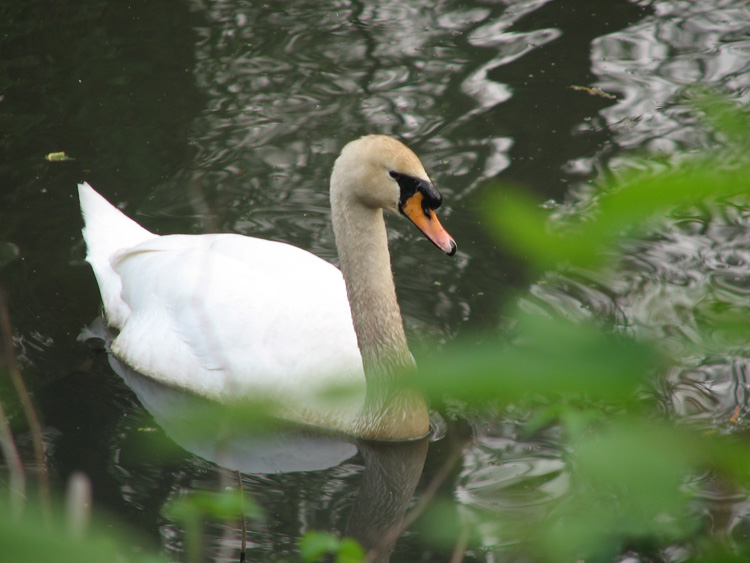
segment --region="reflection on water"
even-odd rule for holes
[[[679,361],[666,371],[658,389],[667,413],[714,428],[729,430],[746,413],[749,363],[746,342],[734,342],[719,329],[711,330],[713,315],[726,311],[746,316],[750,269],[750,216],[746,201],[724,202],[718,210],[683,210],[648,239],[628,244],[617,268],[601,276],[583,272],[564,276],[550,275],[531,287],[528,306],[542,306],[571,318],[589,319],[638,338],[654,338]],[[683,3],[653,2],[654,13],[621,31],[599,37],[591,46],[592,71],[599,77],[595,84],[620,99],[598,113],[602,117],[580,125],[582,133],[590,127],[607,127],[613,134],[610,147],[595,158],[571,160],[566,171],[587,175],[600,168],[618,169],[641,165],[626,149],[664,153],[705,148],[722,143],[695,116],[685,98],[686,87],[696,84],[724,88],[744,100],[750,72],[747,62],[750,11],[744,1]],[[501,465],[494,468],[488,459],[476,460],[492,441],[479,431],[477,445],[465,455],[467,484],[458,488],[459,498],[476,512],[490,504],[500,515],[512,505],[513,496],[503,485],[541,476],[541,484],[522,497],[530,507],[552,483],[548,501],[565,492],[566,468],[561,458],[547,459],[543,452],[533,455],[521,466],[497,444],[489,451],[502,457]],[[705,478],[698,488],[699,507],[715,533],[743,541],[750,517],[747,497]],[[594,194],[587,186],[575,186],[568,195],[568,207],[557,210],[560,215],[585,213]],[[499,546],[514,533],[490,531],[484,536]],[[606,161],[601,157],[607,152],[614,155]]]
[[[694,150],[715,142],[697,121],[689,108],[681,99],[687,86],[701,85],[724,89],[747,100],[746,88],[750,80],[748,69],[750,15],[745,1],[697,0],[692,2],[657,1],[653,3],[654,13],[637,24],[619,32],[602,36],[592,44],[592,65],[599,87],[622,98],[619,102],[599,112],[614,133],[617,144],[625,148],[671,153],[677,150]]]
[[[207,401],[191,394],[174,389],[137,373],[111,355],[108,359],[111,367],[122,378],[159,425],[180,446],[206,460],[227,468],[253,474],[272,473],[287,473],[301,471],[314,471],[333,467],[354,456],[357,450],[354,444],[337,437],[295,426],[286,429],[274,428],[264,433],[262,427],[257,433],[236,431],[232,427],[223,433],[221,420],[208,419],[216,426],[215,432],[203,433],[195,428],[196,416],[206,413]],[[220,439],[217,434],[227,434]]]
[[[577,276],[551,277],[531,289],[535,300],[569,317],[590,319],[609,324],[616,330],[637,337],[654,339],[680,363],[670,368],[664,380],[663,394],[666,409],[677,415],[704,420],[709,424],[727,424],[736,407],[745,408],[745,372],[748,366],[746,342],[737,340],[721,326],[721,314],[746,315],[748,311],[748,281],[750,277],[750,213],[743,202],[726,202],[716,210],[690,210],[677,216],[647,239],[628,243],[624,257],[616,268],[604,275],[593,276],[581,271]]]
[[[309,427],[277,424],[264,429],[254,426],[246,428],[228,427],[226,422],[215,416],[196,420],[205,410],[206,400],[178,389],[171,388],[139,374],[108,354],[110,365],[135,393],[138,399],[170,437],[189,452],[218,466],[211,470],[218,482],[191,483],[190,488],[229,487],[235,470],[243,473],[243,489],[249,492],[267,514],[276,516],[279,510],[285,510],[287,520],[311,523],[319,518],[319,512],[329,512],[331,502],[338,506],[318,527],[357,539],[368,554],[368,562],[386,562],[403,532],[402,523],[422,473],[428,444],[427,439],[401,443],[363,441],[317,431]],[[241,528],[221,526],[208,532],[213,561],[238,561],[241,547]],[[250,560],[262,560],[279,555],[278,546],[268,543],[273,531],[253,523],[248,536]],[[180,553],[182,533],[169,522],[159,527],[166,547]],[[178,497],[185,484],[175,479],[160,497],[164,505]],[[108,339],[103,319],[97,319],[94,331],[86,330],[82,338]],[[309,499],[290,503],[289,492],[296,491]],[[364,469],[357,462],[347,463],[358,451],[364,460]],[[215,425],[214,432],[204,432],[195,425]],[[291,554],[295,552],[297,537],[290,537]],[[348,514],[344,528],[340,521],[343,514]],[[124,476],[123,485],[127,488],[128,476]]]
[[[704,209],[683,210],[649,239],[629,244],[622,265],[602,279],[584,273],[532,287],[532,295],[554,309],[576,317],[585,317],[605,322],[626,333],[657,338],[674,356],[683,358],[681,364],[672,368],[666,378],[664,396],[669,410],[682,415],[705,418],[707,422],[727,421],[737,405],[744,406],[744,386],[745,354],[744,343],[737,343],[730,357],[719,357],[725,343],[722,333],[714,332],[715,342],[707,341],[699,330],[716,311],[746,312],[750,261],[748,230],[750,226],[746,202],[737,200],[712,211]],[[611,132],[614,154],[608,161],[579,161],[570,167],[588,174],[594,166],[615,170],[643,165],[625,148],[668,154],[678,150],[690,152],[720,144],[714,133],[697,118],[686,100],[687,87],[697,84],[733,92],[736,99],[745,99],[750,73],[747,61],[750,12],[745,1],[702,0],[688,3],[657,1],[652,3],[653,13],[625,29],[599,37],[592,43],[591,62],[599,88],[618,96],[618,100],[598,113]],[[558,213],[585,213],[594,194],[587,186],[575,186],[569,194],[569,206]]]
[[[563,496],[568,489],[569,474],[553,428],[537,436],[529,436],[521,419],[507,419],[503,423],[472,420],[473,442],[465,447],[455,493],[464,523],[474,530],[485,548],[490,549],[514,543],[518,533],[513,527],[523,521],[527,523],[541,521],[555,501]],[[488,521],[488,515],[494,516]]]
[[[13,8],[17,23],[2,38],[2,69],[12,81],[0,94],[0,112],[11,137],[1,137],[0,248],[11,248],[12,259],[0,272],[10,297],[25,374],[44,412],[52,467],[61,481],[75,468],[92,475],[96,501],[178,553],[182,534],[160,511],[173,492],[216,485],[218,468],[174,446],[158,444],[171,457],[160,464],[140,450],[159,433],[131,396],[101,370],[94,373],[80,367],[89,357],[73,344],[74,334],[96,311],[98,296],[80,246],[80,223],[72,196],[75,182],[87,178],[157,232],[228,230],[291,242],[336,262],[328,215],[327,182],[333,159],[345,141],[370,131],[400,135],[420,154],[444,196],[443,222],[462,248],[453,262],[427,256],[426,244],[407,224],[392,222],[391,240],[398,291],[413,349],[498,323],[498,306],[511,287],[526,291],[523,264],[511,263],[477,223],[489,179],[511,179],[560,204],[557,213],[581,215],[591,206],[593,191],[586,183],[599,174],[639,165],[632,153],[701,149],[721,141],[689,112],[682,94],[695,83],[726,89],[737,99],[747,99],[750,10],[743,0],[589,2],[574,0],[513,0],[478,2],[298,2],[280,9],[274,3],[190,0],[186,2],[110,5],[85,1],[54,13],[32,2]],[[650,239],[630,244],[620,268],[606,276],[551,276],[527,290],[529,303],[596,321],[633,336],[656,335],[681,361],[666,372],[660,389],[666,411],[723,431],[738,405],[743,419],[747,393],[745,344],[739,342],[727,358],[716,352],[728,336],[696,330],[715,308],[747,311],[750,231],[746,206],[737,203],[713,214],[701,209],[682,213]],[[453,479],[446,484],[466,522],[487,509],[506,513],[543,511],[567,490],[568,471],[554,434],[525,437],[523,417],[481,418],[458,412],[474,432]],[[369,452],[329,468],[298,474],[245,476],[246,484],[272,517],[250,533],[256,554],[296,557],[298,539],[307,529],[345,529],[352,498],[366,477]],[[747,536],[748,502],[701,481],[699,510],[731,537]],[[427,560],[432,552],[412,536],[409,549],[396,547],[392,560]],[[493,529],[480,532],[489,549],[514,539]],[[574,85],[595,86],[618,97],[614,101],[571,90]],[[42,155],[63,149],[78,160],[51,166]],[[441,461],[440,441],[427,456],[426,473],[431,476]],[[211,528],[219,545],[226,529]]]

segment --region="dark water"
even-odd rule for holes
[[[509,0],[498,2],[300,2],[284,6],[237,1],[85,2],[4,2],[0,7],[0,260],[0,285],[6,291],[22,371],[43,419],[53,485],[59,489],[73,471],[84,471],[92,480],[96,505],[117,515],[178,559],[183,535],[163,513],[164,502],[192,488],[217,487],[221,470],[170,441],[102,357],[75,341],[80,330],[98,314],[98,291],[84,256],[74,184],[85,179],[148,228],[160,232],[232,231],[291,242],[336,262],[327,201],[327,174],[343,143],[370,131],[403,137],[421,157],[444,196],[443,222],[460,246],[453,261],[438,254],[405,222],[391,221],[391,247],[397,287],[412,348],[418,351],[499,323],[507,296],[520,292],[540,306],[610,321],[617,330],[658,335],[673,349],[692,341],[690,301],[708,289],[720,303],[745,308],[750,260],[747,210],[678,220],[651,242],[635,243],[623,267],[606,281],[585,279],[539,284],[487,234],[477,212],[498,180],[520,184],[561,213],[580,213],[593,197],[588,181],[637,165],[636,154],[700,150],[718,143],[683,103],[684,88],[697,83],[722,89],[747,102],[750,82],[750,10],[744,1]],[[403,490],[402,509],[415,503],[459,442],[464,450],[441,490],[468,523],[473,511],[526,509],[558,497],[566,490],[565,463],[552,435],[528,443],[512,416],[487,421],[464,412],[445,438],[430,444],[420,478],[421,452],[361,452],[327,471],[245,476],[245,485],[267,512],[266,522],[251,525],[250,560],[293,557],[301,534],[312,529],[343,532],[378,503],[367,496],[378,476],[363,469],[368,458],[413,460],[389,469],[417,488],[415,501]],[[746,399],[747,359],[740,345],[734,357],[716,356],[709,345],[666,374],[665,408],[720,426]],[[450,554],[414,531],[397,542],[392,561],[445,561]],[[218,560],[236,560],[237,529],[215,526],[209,530],[210,548]],[[748,521],[745,498],[725,500],[728,532]],[[491,560],[508,538],[486,537],[486,549],[467,554],[468,560]],[[616,98],[591,95],[570,86],[596,86]],[[75,160],[51,163],[44,156],[63,150]],[[22,431],[18,443],[31,460],[29,439]],[[21,416],[11,403],[12,421],[23,431]]]

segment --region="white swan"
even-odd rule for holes
[[[415,366],[408,349],[391,270],[383,209],[403,213],[437,246],[449,255],[455,254],[456,244],[433,213],[442,200],[415,154],[402,143],[388,136],[370,135],[346,144],[332,170],[330,193],[333,226],[342,271],[310,253],[287,244],[232,234],[182,235],[155,236],[124,215],[85,183],[78,186],[85,226],[82,232],[88,248],[87,260],[94,270],[109,325],[120,331],[110,346],[112,353],[140,373],[213,399],[228,400],[242,396],[267,397],[280,405],[278,416],[367,438],[390,440],[414,439],[425,435],[429,428],[428,411],[421,392],[400,384],[400,377]],[[326,400],[325,390],[337,385],[355,386],[359,391],[344,405]]]

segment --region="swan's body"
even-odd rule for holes
[[[242,396],[269,398],[281,403],[280,416],[365,437],[381,439],[413,439],[428,432],[428,413],[420,392],[397,385],[396,377],[413,367],[395,294],[382,209],[401,210],[440,248],[452,255],[456,245],[439,224],[432,210],[441,202],[416,156],[400,142],[388,137],[368,136],[348,144],[336,162],[331,180],[332,220],[343,271],[315,256],[291,245],[232,234],[156,236],[129,219],[86,184],[79,186],[89,261],[94,269],[109,325],[120,331],[110,348],[117,357],[144,375],[222,401]],[[332,385],[356,390],[345,404],[327,402],[322,396]]]

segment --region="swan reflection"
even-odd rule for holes
[[[168,436],[184,449],[220,467],[243,472],[243,487],[251,493],[271,519],[278,510],[267,505],[268,495],[259,494],[269,483],[267,476],[340,469],[344,471],[358,452],[365,462],[357,490],[326,490],[320,479],[306,479],[310,488],[303,497],[346,493],[347,498],[353,496],[344,526],[331,525],[320,529],[356,539],[368,554],[368,561],[388,561],[401,532],[402,523],[421,475],[428,447],[428,439],[399,443],[359,440],[339,434],[325,433],[310,427],[288,424],[269,423],[268,427],[220,432],[221,422],[212,437],[201,429],[196,430],[195,415],[210,405],[209,401],[187,392],[167,386],[136,372],[108,353],[109,363]],[[218,554],[232,553],[228,560],[237,560],[239,530],[225,531],[216,540]],[[291,494],[278,500],[285,505],[284,510],[296,510],[300,515],[305,511],[299,496]]]

